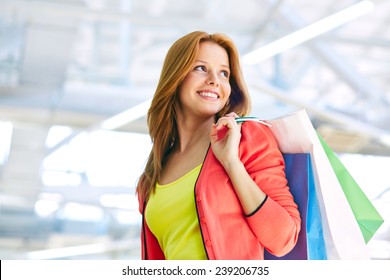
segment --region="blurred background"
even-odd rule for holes
[[[140,218],[135,192],[136,181],[145,163],[151,145],[145,115],[156,86],[165,54],[173,42],[185,34],[195,30],[226,33],[235,41],[242,56],[245,77],[253,100],[253,115],[269,119],[305,108],[318,131],[336,152],[386,221],[368,244],[372,259],[390,259],[390,64],[390,1],[323,0],[319,1],[295,0],[59,0],[0,0],[0,259],[140,259]]]

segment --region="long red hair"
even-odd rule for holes
[[[143,173],[140,178],[137,188],[137,193],[145,200],[155,188],[156,184],[163,172],[163,166],[167,156],[178,138],[178,132],[176,120],[176,115],[178,103],[178,88],[186,76],[190,71],[197,56],[200,43],[207,41],[212,41],[224,48],[227,52],[229,58],[231,94],[229,100],[223,109],[217,114],[216,119],[224,115],[229,112],[234,112],[241,116],[247,114],[250,109],[250,97],[241,72],[238,50],[232,40],[224,34],[210,34],[200,31],[195,31],[182,37],[175,42],[168,51],[162,69],[159,81],[150,107],[147,116],[147,120],[149,131],[153,144],[150,154]]]

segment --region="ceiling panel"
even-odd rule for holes
[[[45,143],[50,128],[55,125],[68,126],[74,132],[64,144],[68,144],[81,133],[94,131],[105,120],[150,99],[153,95],[165,55],[172,43],[181,36],[194,30],[226,33],[236,42],[242,56],[359,2],[354,0],[329,0],[317,1],[295,0],[227,0],[223,1],[175,0],[0,0],[0,121],[10,121],[13,125],[12,147],[7,161],[0,168],[0,227],[14,220],[10,231],[0,231],[0,247],[6,248],[7,256],[26,257],[26,252],[55,247],[85,244],[86,227],[97,235],[90,238],[90,242],[102,242],[102,231],[109,236],[109,252],[118,251],[118,243],[110,243],[115,235],[131,238],[137,237],[136,222],[124,225],[119,223],[120,217],[138,217],[132,209],[119,210],[105,207],[103,223],[92,223],[68,220],[61,225],[59,221],[67,203],[79,203],[94,207],[99,205],[102,193],[135,193],[131,188],[97,188],[88,185],[84,174],[73,174],[71,169],[68,176],[81,176],[83,190],[77,200],[79,189],[68,186],[47,188],[42,181],[43,162],[52,152]],[[265,119],[272,118],[303,108],[308,111],[317,129],[336,151],[342,153],[358,153],[376,156],[390,156],[390,29],[390,0],[373,0],[374,7],[370,12],[332,30],[253,65],[244,64],[244,72],[253,100],[253,114]],[[47,191],[60,197],[57,212],[43,220],[36,215],[36,203],[40,196]],[[114,133],[147,132],[145,113],[115,129]],[[375,255],[379,258],[385,254],[374,243]],[[11,239],[16,231],[20,240]],[[388,231],[384,230],[381,238],[388,236]],[[52,231],[49,236],[42,228]],[[77,228],[85,234],[77,235]],[[58,256],[62,251],[50,253]]]

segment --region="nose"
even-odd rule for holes
[[[217,74],[210,72],[207,78],[206,84],[207,83],[209,85],[218,86],[219,84],[218,78]]]

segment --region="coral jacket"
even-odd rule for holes
[[[222,260],[235,259],[249,260],[258,259],[264,259],[264,248],[274,255],[279,256],[287,254],[296,244],[301,226],[300,214],[287,185],[284,169],[284,161],[273,135],[268,127],[260,123],[247,122],[242,125],[239,155],[246,169],[252,178],[267,196],[266,200],[249,216],[245,215],[227,174],[223,167],[215,157],[210,146],[204,161],[194,189],[194,200],[196,204],[198,218],[204,245],[208,259],[218,259]],[[164,255],[156,238],[150,230],[144,218],[144,211],[147,203],[139,197],[140,211],[143,217],[141,234],[142,252],[142,259],[165,259]]]

